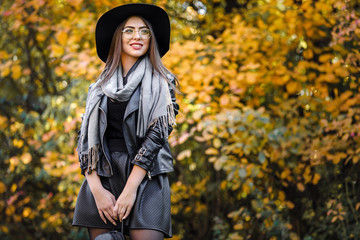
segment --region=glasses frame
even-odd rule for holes
[[[134,38],[135,34],[135,32],[137,32],[140,38],[146,40],[150,39],[151,37],[151,32],[149,28],[143,28],[137,29],[129,27],[127,27],[122,30],[122,34],[125,38],[129,40]],[[145,29],[149,30],[149,38],[143,38],[140,33],[141,29],[142,30]],[[130,29],[134,31],[132,37],[130,38],[126,37],[125,33],[124,35],[126,29]]]

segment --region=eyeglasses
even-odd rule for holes
[[[138,32],[141,39],[149,39],[151,36],[150,30],[147,28],[142,28],[138,30],[131,28],[125,28],[122,30],[123,36],[127,39],[132,39],[134,36],[136,31]]]

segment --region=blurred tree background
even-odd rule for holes
[[[165,65],[178,76],[181,86],[178,100],[181,110],[177,118],[178,125],[169,140],[174,154],[176,171],[171,174],[172,208],[174,239],[216,239],[293,240],[360,239],[360,45],[360,2],[356,0],[219,0],[205,1],[171,0],[133,1],[97,0],[2,0],[0,7],[0,159],[0,239],[87,239],[87,231],[71,226],[76,197],[82,181],[75,146],[89,84],[95,81],[104,66],[97,57],[94,42],[95,25],[99,16],[109,9],[124,3],[137,2],[154,3],[166,9],[170,16],[172,27],[172,43],[170,52],[164,57]]]

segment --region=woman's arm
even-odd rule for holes
[[[118,216],[113,214],[113,209],[115,205],[116,201],[114,195],[103,187],[101,183],[100,177],[98,176],[96,171],[92,171],[90,174],[87,172],[85,173],[86,179],[89,185],[89,187],[94,197],[99,214],[104,223],[107,223],[106,219],[108,219],[112,224],[116,225],[116,224],[114,220]]]
[[[116,202],[115,206],[113,209],[113,216],[117,216],[120,221],[120,222],[128,217],[135,202],[137,194],[137,191],[138,187],[144,178],[146,174],[146,170],[136,165],[134,165],[129,177],[123,190]]]

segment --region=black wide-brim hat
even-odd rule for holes
[[[106,62],[108,55],[112,39],[115,31],[119,24],[128,18],[132,16],[138,16],[142,17],[151,23],[158,46],[160,57],[164,56],[168,52],[169,48],[170,40],[170,23],[169,18],[166,12],[161,8],[155,5],[138,3],[132,4],[127,4],[116,7],[108,11],[101,16],[98,21],[96,26],[95,35],[97,53],[100,59],[104,62]]]

